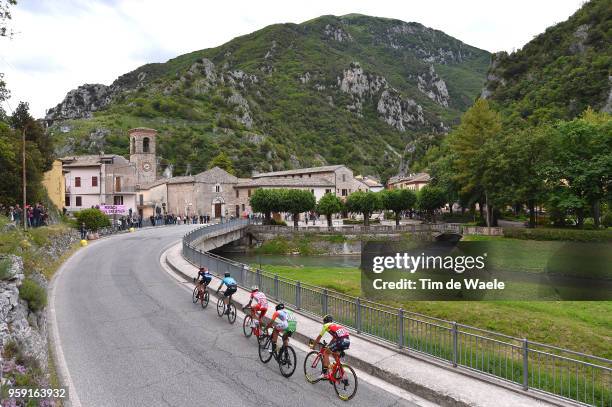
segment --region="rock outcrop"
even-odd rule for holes
[[[417,76],[417,86],[419,90],[441,106],[448,107],[450,98],[448,90],[445,81],[436,73],[433,65],[430,65],[429,69],[426,73]]]

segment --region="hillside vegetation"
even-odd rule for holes
[[[176,175],[204,170],[210,159],[221,151],[229,153],[239,176],[248,176],[253,171],[265,171],[334,163],[348,164],[357,171],[387,177],[397,172],[399,164],[408,165],[415,151],[424,151],[423,145],[446,131],[472,103],[482,89],[490,58],[490,53],[470,46],[441,32],[418,24],[360,15],[348,15],[343,17],[325,16],[300,24],[277,24],[235,39],[219,47],[189,53],[163,63],[149,64],[118,78],[111,86],[85,85],[69,93],[64,101],[49,111],[46,118],[60,155],[99,152],[126,154],[128,148],[127,129],[138,126],[154,127],[160,131],[159,150],[164,168],[171,167]]]

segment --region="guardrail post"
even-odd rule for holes
[[[360,333],[361,329],[361,312],[360,299],[358,296],[355,301],[356,309],[356,327],[357,333]]]
[[[400,308],[398,312],[398,331],[399,329],[398,336],[398,345],[400,349],[403,348],[404,342],[404,312],[403,308]]]
[[[457,367],[458,357],[458,332],[457,323],[453,321],[452,326],[453,346],[453,367]]]
[[[323,290],[323,294],[322,303],[323,301],[322,308],[323,314],[326,315],[328,314],[328,290],[326,289]]]
[[[527,338],[524,338],[523,341],[523,388],[524,390],[528,390],[528,342]]]
[[[279,279],[277,274],[275,274],[274,279],[274,289],[275,297],[278,301],[279,297]]]
[[[257,284],[259,288],[259,289],[263,291],[261,285],[261,271],[262,270],[258,269],[256,271],[256,278]]]
[[[300,281],[297,281],[296,286],[296,297],[295,301],[296,309],[299,310],[301,309],[301,285]]]

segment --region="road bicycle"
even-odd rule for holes
[[[246,313],[245,317],[243,321],[243,332],[246,337],[249,338],[253,335],[258,339],[264,335],[261,330],[261,329],[257,320],[256,321],[257,326],[253,327],[252,324],[253,320],[250,314],[251,306],[246,306],[241,309]]]
[[[280,348],[272,349],[272,342],[271,338],[272,336],[269,332],[265,332],[258,340],[258,351],[260,360],[265,364],[269,362],[273,356],[278,363],[281,374],[287,378],[291,377],[295,371],[296,367],[296,355],[295,351],[291,346],[282,344]]]
[[[208,305],[210,297],[210,295],[208,291],[208,288],[201,288],[201,284],[200,286],[194,277],[194,283],[197,285],[194,288],[192,295],[192,300],[195,304],[199,299],[202,307],[202,308],[206,308]]]
[[[347,401],[353,398],[356,393],[358,385],[358,381],[357,376],[353,368],[348,365],[341,362],[341,358],[345,357],[344,350],[339,353],[333,352],[334,362],[328,368],[329,373],[328,378],[321,378],[322,367],[324,350],[329,346],[324,340],[319,351],[314,350],[307,354],[304,363],[304,371],[305,377],[308,382],[313,384],[323,380],[327,380],[333,384],[337,396],[343,401]],[[311,339],[310,344],[314,343]]]
[[[222,317],[225,313],[227,316],[230,324],[234,324],[236,320],[237,313],[235,305],[231,302],[231,296],[229,300],[227,307],[224,302],[224,296],[220,296],[218,300],[217,305],[217,312],[219,317]]]

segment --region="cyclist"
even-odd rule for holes
[[[348,349],[350,345],[349,333],[347,329],[340,325],[333,323],[333,319],[331,315],[326,315],[323,320],[323,326],[321,332],[310,346],[313,350],[327,331],[332,336],[332,340],[324,351],[322,373],[320,377],[322,379],[329,379],[328,373],[329,359],[331,354],[339,356],[340,352]]]
[[[297,325],[297,321],[293,313],[285,308],[284,303],[280,303],[275,307],[275,311],[266,327],[266,330],[272,327],[273,323],[278,319],[274,328],[272,335],[272,348],[268,351],[273,353],[276,349],[276,342],[279,333],[282,333],[283,345],[288,347],[289,339],[296,330]]]
[[[210,283],[212,280],[213,275],[209,272],[207,267],[201,267],[198,272],[198,276],[196,277],[197,281],[198,293],[198,299],[202,295],[204,291]]]
[[[261,324],[261,320],[266,313],[268,306],[268,302],[265,294],[259,290],[258,285],[251,286],[251,291],[249,303],[243,307],[243,312],[246,307],[250,306],[254,299],[255,303],[251,308],[251,319],[252,317],[251,327],[253,328]]]
[[[225,305],[226,309],[225,314],[229,314],[229,309],[228,305],[232,295],[237,291],[237,284],[235,280],[231,276],[229,272],[226,272],[223,278],[219,287],[216,291],[218,294],[224,284],[227,288],[224,292],[224,299],[223,301]]]

